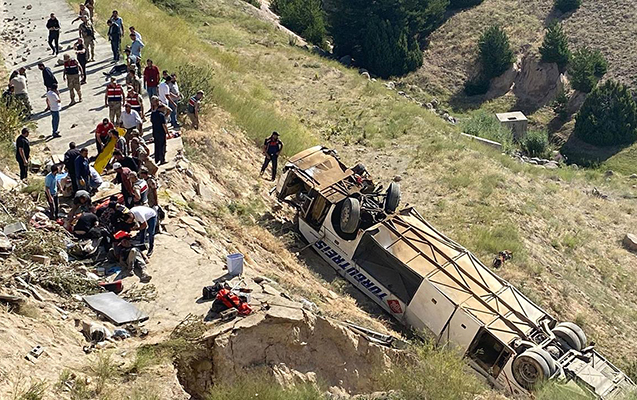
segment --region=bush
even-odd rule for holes
[[[281,24],[303,37],[309,42],[321,47],[325,47],[326,27],[324,14],[320,0],[274,0],[271,4],[271,9],[281,17]]]
[[[512,133],[509,129],[502,125],[494,115],[484,110],[479,110],[472,114],[471,118],[464,120],[461,124],[463,131],[468,134],[499,142],[508,147],[512,141]]]
[[[585,93],[589,93],[597,84],[606,72],[608,67],[608,63],[602,53],[598,50],[593,51],[585,47],[575,52],[569,70],[569,74],[572,88]]]
[[[482,95],[487,93],[489,89],[490,83],[488,79],[481,75],[469,81],[465,82],[464,89],[465,94],[469,96]]]
[[[554,0],[554,7],[558,10],[564,13],[575,10],[580,7],[581,3],[581,0]]]
[[[10,144],[16,138],[26,121],[25,121],[21,107],[18,103],[12,102],[8,104],[1,100],[0,105],[0,144]]]
[[[183,96],[183,100],[178,103],[178,113],[185,113],[190,97],[194,96],[199,90],[204,90],[205,96],[201,102],[202,106],[209,99],[214,87],[212,84],[212,79],[214,74],[212,69],[208,67],[189,64],[178,66],[176,73],[178,81],[180,92]]]
[[[459,9],[472,7],[480,4],[485,0],[451,0],[450,3],[449,8],[452,9]]]
[[[499,26],[495,25],[487,29],[481,36],[479,40],[479,54],[483,73],[486,78],[489,79],[499,76],[507,70],[513,63],[514,59],[514,55],[511,49],[508,36],[504,30]]]
[[[522,149],[528,156],[533,157],[544,157],[548,150],[549,140],[547,132],[542,130],[530,130],[520,144]]]
[[[594,145],[603,146],[629,144],[637,141],[637,106],[630,92],[626,86],[617,82],[609,80],[602,85],[595,88],[585,101],[576,118],[574,134],[583,141]]]
[[[569,97],[563,89],[558,92],[558,93],[552,104],[552,108],[553,110],[561,120],[565,120],[568,116],[568,107]]]
[[[542,45],[539,50],[542,56],[542,61],[549,63],[556,63],[561,71],[564,71],[569,62],[571,57],[571,53],[569,49],[568,40],[566,35],[561,25],[554,21],[547,29]]]

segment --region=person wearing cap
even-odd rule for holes
[[[194,129],[199,129],[199,114],[200,102],[204,96],[204,92],[200,89],[194,96],[190,97],[189,102],[187,108],[187,114],[189,118]]]
[[[146,259],[139,249],[133,245],[131,235],[127,232],[123,231],[119,231],[114,234],[113,256],[128,273],[133,272],[139,276],[140,282],[145,283],[149,282],[152,278],[151,276],[146,273]]]
[[[118,62],[120,58],[120,52],[121,36],[122,38],[121,32],[119,26],[110,19],[107,22],[108,27],[108,31],[107,35],[109,40],[111,44],[111,48],[113,56],[113,61]]]
[[[262,152],[265,157],[265,159],[261,169],[260,175],[263,175],[267,167],[270,162],[272,163],[272,181],[275,180],[277,171],[278,157],[283,147],[283,143],[279,140],[279,136],[278,132],[274,131],[271,136],[265,139]]]
[[[45,88],[46,88],[48,92],[51,88],[54,84],[57,86],[58,82],[50,68],[45,66],[43,62],[39,62],[38,64],[38,68],[42,71],[42,76]]]
[[[117,125],[121,122],[122,102],[124,95],[121,85],[117,82],[115,77],[111,76],[110,79],[110,83],[107,85],[105,95],[105,104],[109,109],[109,113],[110,119],[113,123]]]
[[[80,82],[80,75],[83,71],[81,67],[78,63],[76,59],[71,57],[69,54],[64,54],[64,61],[63,78],[67,81],[67,85],[69,90],[71,101],[70,105],[75,104],[75,95],[78,94],[80,103],[82,100],[82,96]]]
[[[143,178],[139,177],[137,173],[131,172],[129,175],[133,188],[133,193],[132,191],[133,199],[133,206],[148,206],[148,184]]]
[[[102,152],[103,148],[108,144],[109,138],[109,134],[110,130],[114,129],[114,125],[110,121],[108,118],[104,118],[102,122],[98,124],[95,130],[95,138],[97,149],[98,154]]]
[[[130,209],[133,218],[139,225],[133,229],[139,229],[139,233],[137,237],[142,245],[146,242],[146,238],[148,235],[148,249],[147,256],[150,257],[154,250],[154,238],[157,226],[157,214],[154,209],[146,206],[137,206]],[[134,220],[129,217],[129,223]]]
[[[133,190],[131,181],[129,177],[132,171],[128,168],[123,166],[118,162],[113,163],[113,169],[116,171],[117,175],[113,182],[114,184],[121,183],[121,191],[124,198],[124,205],[129,208],[132,207],[133,202],[133,198],[132,194]]]

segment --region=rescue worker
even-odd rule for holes
[[[279,136],[278,132],[274,131],[271,136],[264,140],[263,151],[265,158],[260,174],[262,176],[270,162],[272,163],[272,181],[274,181],[276,177],[277,167],[278,161],[278,157],[283,147],[283,143],[279,140]]]
[[[189,118],[194,129],[199,129],[199,115],[200,101],[204,96],[204,92],[200,89],[196,94],[190,98],[187,108],[187,114]]]
[[[80,76],[83,72],[81,67],[75,58],[73,58],[68,54],[64,54],[64,67],[63,78],[66,79],[71,99],[70,105],[75,104],[75,94],[79,95],[79,102],[81,102],[82,98],[80,82]]]
[[[118,231],[114,236],[115,241],[113,247],[113,256],[127,271],[136,273],[142,283],[147,283],[153,278],[146,273],[146,259],[138,248],[133,245],[130,234],[124,231]]]
[[[107,85],[105,95],[105,104],[109,109],[109,116],[113,124],[117,125],[121,122],[122,102],[124,95],[121,85],[117,82],[115,77],[110,77],[110,83]]]

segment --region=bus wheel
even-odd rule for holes
[[[528,390],[532,390],[551,376],[550,368],[543,356],[534,351],[527,351],[517,356],[513,362],[512,367],[513,375],[516,381],[524,388]]]
[[[557,325],[556,329],[559,328],[561,329],[564,328],[568,329],[574,333],[578,338],[581,345],[581,346],[580,350],[586,347],[588,342],[587,343],[587,338],[583,330],[577,325],[571,322],[562,322]]]
[[[361,214],[360,202],[354,198],[348,198],[344,200],[340,216],[340,227],[343,232],[349,234],[355,233],[358,228],[360,222]]]
[[[399,205],[401,197],[400,185],[396,182],[392,182],[389,186],[386,193],[386,197],[384,207],[385,211],[390,214],[395,212]]]

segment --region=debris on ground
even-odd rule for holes
[[[119,297],[115,294],[110,292],[93,295],[83,297],[84,301],[88,304],[91,309],[103,315],[115,325],[120,325],[132,322],[140,322],[149,318],[148,315],[129,302]]]
[[[492,267],[496,269],[503,267],[506,261],[508,261],[512,259],[513,253],[508,250],[504,250],[499,252],[497,256],[493,259]]]
[[[126,300],[130,302],[150,302],[154,301],[157,297],[157,289],[154,284],[147,284],[140,286],[134,283],[131,287],[125,290],[121,293],[121,297]]]

